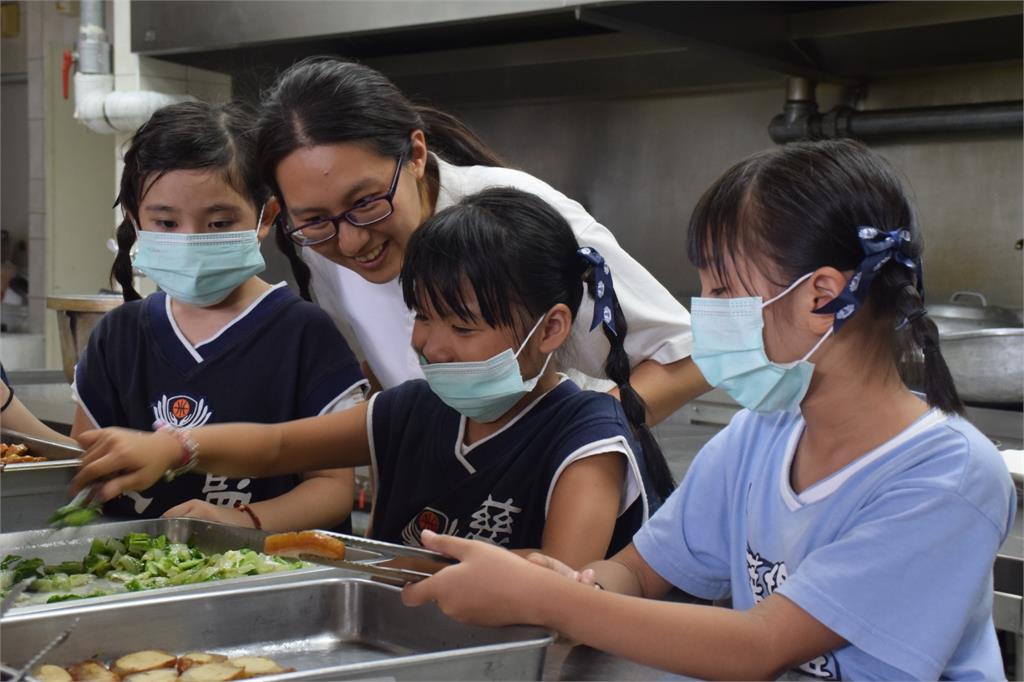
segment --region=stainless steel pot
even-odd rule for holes
[[[69,383],[74,382],[74,369],[79,357],[86,345],[90,334],[104,314],[123,303],[122,297],[117,295],[73,295],[75,296],[47,297],[47,307],[57,311],[57,316],[64,373]]]
[[[1016,327],[957,332],[941,335],[941,351],[948,365],[959,394],[964,401],[989,403],[1020,404],[1024,401],[1024,328]]]
[[[1012,311],[1001,307],[989,305],[984,295],[969,291],[958,291],[951,296],[948,303],[927,304],[928,315],[935,321],[941,335],[952,333],[985,329],[1018,327],[1022,326],[1020,317]]]

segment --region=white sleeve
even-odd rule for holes
[[[568,456],[557,469],[550,482],[545,507],[545,518],[547,517],[553,493],[562,473],[572,464],[592,456],[611,453],[620,453],[627,459],[626,473],[621,494],[617,516],[621,516],[633,503],[639,497],[643,497],[643,521],[647,521],[649,514],[649,504],[644,489],[638,462],[635,454],[624,437],[615,437],[590,443],[580,448]]]
[[[622,248],[609,230],[597,222],[592,222],[589,227],[576,234],[580,245],[594,248],[602,255],[610,269],[615,292],[628,324],[625,346],[632,367],[648,359],[667,365],[689,356],[692,351],[692,336],[689,312],[650,273]],[[599,328],[590,331],[593,314],[593,298],[585,292],[573,330],[570,348],[570,365],[592,376],[604,377],[603,367],[610,347],[604,334]]]
[[[369,382],[365,379],[354,384],[328,404],[321,410],[320,415],[343,411],[360,403],[365,401],[369,393]]]

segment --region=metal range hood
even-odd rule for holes
[[[558,0],[264,0],[132,0],[132,51],[180,63],[234,74],[244,91],[247,77],[262,85],[278,69],[311,54],[336,54],[354,58],[381,69],[401,86],[445,102],[464,102],[578,96],[625,95],[722,86],[799,77],[822,83],[856,84],[893,71],[1001,61],[1021,61],[1023,3],[1010,1],[830,2],[694,2]]]

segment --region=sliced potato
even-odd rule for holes
[[[226,662],[219,662],[196,665],[187,669],[179,679],[182,682],[225,682],[242,678],[244,675],[244,669]]]
[[[72,682],[72,676],[62,667],[50,664],[46,664],[39,667],[32,675],[40,682]]]
[[[244,669],[246,678],[290,672],[295,669],[285,669],[269,658],[253,656],[230,658],[229,663]]]
[[[68,670],[73,680],[85,682],[120,682],[119,676],[109,670],[101,663],[95,660],[88,660],[71,666]]]
[[[217,663],[226,661],[227,657],[219,654],[204,652],[190,652],[178,658],[177,668],[180,674],[192,666],[210,663]]]
[[[123,678],[122,682],[176,682],[179,678],[178,673],[176,668],[161,668],[133,674]]]
[[[177,657],[167,652],[159,650],[145,650],[132,653],[118,658],[112,667],[114,673],[122,677],[138,673],[164,668],[172,668],[176,666]]]

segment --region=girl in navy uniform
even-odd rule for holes
[[[404,300],[416,314],[412,342],[426,377],[383,391],[366,403],[340,414],[274,426],[218,426],[190,431],[187,446],[197,449],[200,469],[227,475],[278,474],[321,466],[372,463],[375,480],[373,537],[417,546],[424,529],[484,540],[515,551],[539,548],[577,566],[621,548],[673,487],[667,465],[643,419],[644,403],[628,383],[629,365],[623,346],[629,328],[613,292],[612,274],[596,249],[580,246],[564,218],[537,196],[513,189],[492,189],[469,197],[431,218],[410,240],[401,276]],[[167,435],[146,436],[106,430],[80,436],[89,449],[79,483],[117,474],[101,488],[103,498],[147,486],[182,459],[182,444]],[[582,390],[556,372],[550,357],[568,338],[586,284],[595,302],[594,316],[611,345],[605,371],[619,383],[622,402],[606,394]]]
[[[247,127],[252,115],[238,104],[219,106],[193,102],[161,108],[135,135],[127,152],[118,202],[126,215],[118,230],[119,252],[111,274],[123,287],[126,303],[105,316],[92,335],[76,370],[77,409],[73,435],[98,427],[116,426],[145,431],[157,429],[184,441],[183,431],[207,424],[239,420],[273,423],[332,412],[362,401],[366,383],[354,355],[325,313],[294,295],[283,283],[271,285],[256,276],[265,268],[259,245],[279,211],[254,170],[254,140]],[[277,530],[335,526],[347,519],[352,507],[353,479],[350,469],[327,469],[295,475],[255,478],[189,473],[106,501],[104,512],[115,517],[185,516]],[[133,266],[151,278],[162,290],[142,300],[133,287]]]

